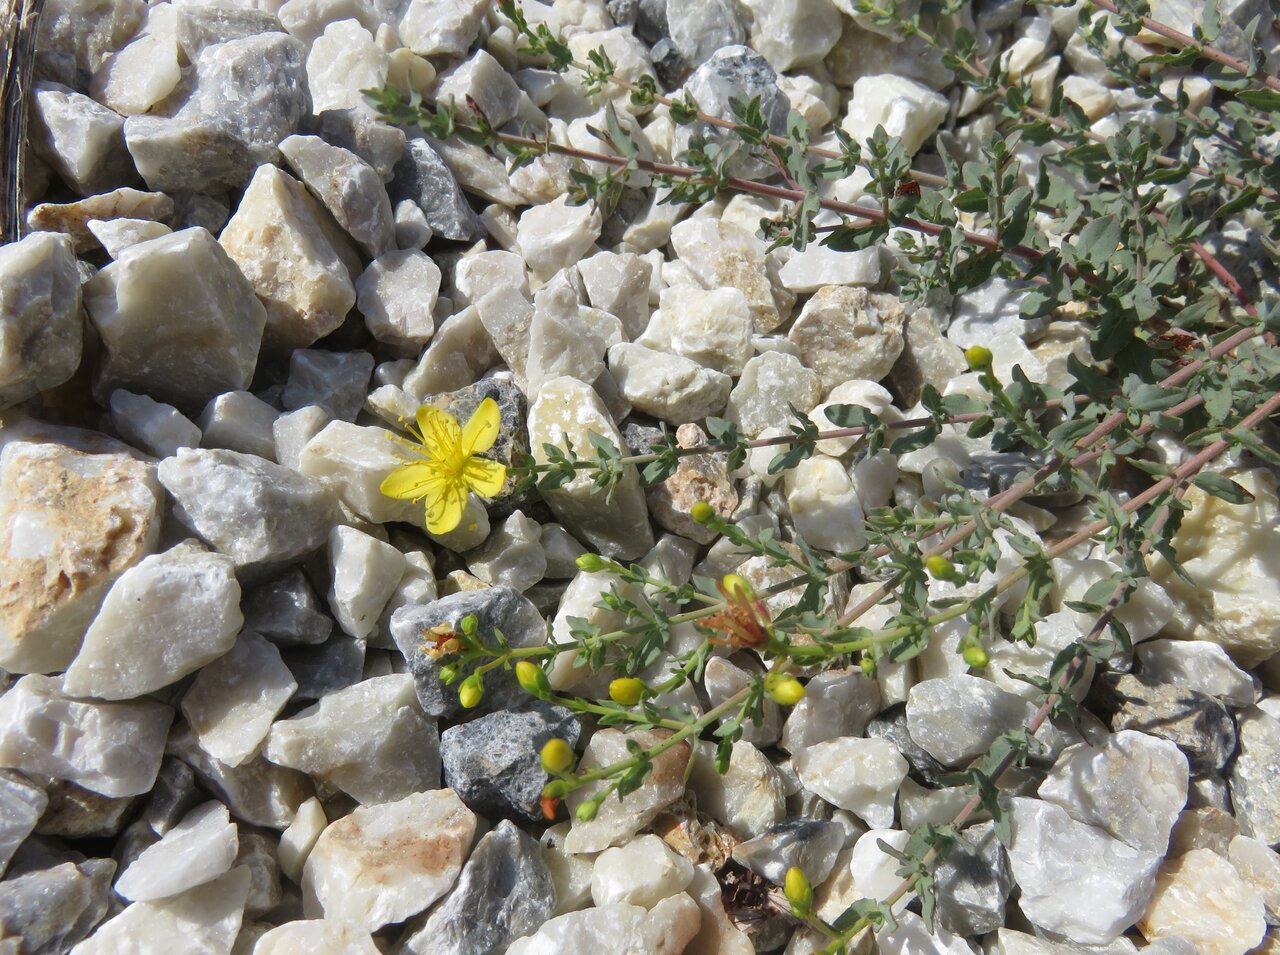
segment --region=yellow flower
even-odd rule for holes
[[[469,489],[482,497],[493,497],[500,492],[506,477],[506,468],[501,463],[477,456],[492,447],[499,433],[500,419],[498,406],[492,398],[485,398],[463,428],[454,416],[433,406],[422,406],[416,414],[416,428],[409,426],[418,442],[399,440],[425,459],[408,462],[394,469],[381,484],[381,492],[389,497],[417,501],[425,499],[427,530],[434,534],[446,534],[461,524]]]

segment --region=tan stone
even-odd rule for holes
[[[825,286],[808,301],[788,335],[788,339],[798,348],[804,364],[818,373],[824,392],[850,379],[861,379],[877,382],[887,376],[902,353],[904,345],[902,330],[906,317],[906,311],[896,296],[845,286]]]
[[[121,218],[149,219],[159,221],[171,219],[174,209],[173,200],[162,193],[142,191],[126,187],[67,203],[40,203],[27,214],[27,225],[31,230],[59,232],[72,237],[75,251],[83,252],[97,247],[98,241],[88,228],[88,221]]]
[[[109,587],[119,575],[154,551],[160,530],[162,497],[153,466],[125,453],[91,453],[62,444],[13,441],[0,452],[0,666],[12,672],[50,672],[66,668],[78,650],[85,631]]]
[[[730,287],[739,289],[746,297],[756,334],[767,334],[784,321],[795,296],[779,286],[778,291],[785,301],[777,301],[760,245],[754,237],[735,224],[700,218],[678,223],[671,231],[671,244],[679,260],[686,264],[706,289]]]
[[[1200,955],[1243,955],[1262,941],[1266,930],[1262,899],[1245,882],[1227,860],[1207,849],[1197,849],[1164,863],[1157,874],[1155,893],[1137,927],[1149,941],[1171,936],[1182,936],[1195,945]]]

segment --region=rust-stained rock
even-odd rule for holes
[[[18,673],[44,673],[65,669],[78,650],[85,631],[114,579],[154,551],[160,530],[162,497],[153,466],[123,452],[95,453],[58,443],[18,440],[7,443],[0,452],[0,667]]]
[[[701,544],[711,543],[718,535],[707,527],[697,524],[690,515],[693,505],[700,501],[708,501],[721,518],[727,519],[737,507],[739,498],[727,470],[723,453],[707,453],[681,458],[674,474],[659,484],[646,489],[649,508],[654,519],[661,527]],[[682,448],[693,448],[707,443],[707,435],[695,424],[682,424],[676,431],[677,444]]]

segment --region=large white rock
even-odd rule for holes
[[[0,698],[0,765],[70,781],[107,797],[132,796],[151,790],[164,753],[165,739],[173,714],[171,708],[155,702],[102,703],[72,699],[62,688],[60,679],[37,675],[25,676]]]
[[[66,236],[37,232],[0,248],[0,407],[14,404],[68,380],[80,364],[82,338],[80,279],[71,242]]]
[[[320,203],[308,193],[303,185],[270,163],[258,167],[233,216],[221,233],[218,241],[243,272],[266,307],[265,345],[280,351],[307,346],[338,328],[357,299],[351,276],[358,268],[358,260],[348,238],[338,229]]]
[[[808,747],[794,754],[793,761],[801,781],[805,787],[838,807],[854,812],[871,827],[887,827],[892,825],[897,791],[908,770],[908,765],[892,742],[879,738],[838,737]]]
[[[363,640],[373,631],[388,600],[398,585],[407,567],[404,555],[395,547],[352,527],[340,525],[333,528],[328,539],[329,561],[332,583],[328,596],[329,607],[345,632]]]
[[[537,396],[545,383],[565,376],[585,382],[594,382],[605,369],[604,356],[611,342],[588,319],[587,310],[581,308],[576,293],[571,287],[561,284],[548,284],[535,295],[533,314],[529,325],[528,354],[522,373],[527,380],[527,394]],[[521,312],[517,303],[517,312],[510,317],[518,320]]]
[[[1154,896],[1137,926],[1151,943],[1170,937],[1180,937],[1192,943],[1199,955],[1243,955],[1262,942],[1267,931],[1263,901],[1229,862],[1210,849],[1198,848],[1166,861],[1157,875]]]
[[[452,886],[468,853],[476,826],[476,818],[450,788],[413,794],[395,802],[357,808],[350,814],[328,826],[307,858],[303,874],[304,911],[306,916],[345,919],[372,931],[394,922],[400,922],[428,907]]]
[[[142,30],[127,44],[114,50],[105,57],[91,78],[89,90],[94,99],[123,116],[145,113],[171,93],[180,81],[179,47],[175,35],[176,26],[175,7],[158,4],[149,8]]]
[[[653,540],[647,509],[637,470],[633,465],[625,465],[620,482],[612,488],[611,502],[595,488],[589,473],[582,471],[562,487],[544,492],[543,496],[559,520],[570,531],[609,557],[630,559],[640,556],[652,546]],[[592,432],[605,438],[620,450],[624,448],[621,436],[602,401],[589,386],[573,378],[563,377],[546,382],[530,411],[528,424],[530,447],[537,463],[548,461],[543,445],[548,444],[564,449],[570,441],[578,454],[587,455],[594,453],[589,437]]]
[[[714,750],[709,744],[701,744],[690,779],[690,787],[696,796],[698,808],[717,821],[748,837],[755,837],[767,831],[785,818],[785,798],[786,784],[777,768],[751,743],[741,740],[733,743],[728,770],[722,775],[714,767]]]
[[[270,731],[264,755],[274,763],[303,771],[331,783],[366,805],[393,801],[440,786],[439,738],[434,720],[424,715],[416,697],[412,674],[398,673],[372,678],[329,694],[294,717],[276,722]]]
[[[425,56],[444,54],[459,56],[465,53],[477,37],[489,6],[487,0],[410,0],[398,25],[398,32],[405,45],[415,53]]]
[[[251,384],[267,314],[239,267],[206,229],[194,227],[130,246],[84,286],[85,304],[104,347],[96,388],[103,397],[118,387],[149,396],[190,413],[203,408],[208,400],[223,392],[246,389]]]
[[[362,517],[375,523],[399,521],[414,524],[425,529],[425,508],[420,504],[391,498],[381,493],[380,485],[388,474],[408,459],[400,453],[388,430],[373,426],[361,426],[342,421],[332,421],[306,443],[300,454],[298,468],[302,473],[332,481],[344,503]]]
[[[591,891],[594,904],[600,906],[621,903],[651,908],[663,899],[684,891],[694,876],[694,867],[687,859],[671,850],[657,835],[647,834],[638,837],[624,846],[607,849],[595,858],[591,874]]]
[[[606,784],[598,781],[577,789],[567,797],[567,804],[573,820],[571,829],[564,842],[565,851],[571,853],[597,852],[626,840],[684,794],[686,768],[691,757],[691,748],[683,741],[653,759],[651,772],[638,789],[620,800],[615,792],[603,800],[594,819],[585,822],[572,815],[583,802],[602,791]],[[601,729],[593,735],[587,745],[579,765],[580,771],[606,766],[628,757],[627,741],[632,741],[650,749],[671,734],[667,731],[646,730],[627,734],[615,729]]]
[[[750,359],[746,364],[739,379],[730,395],[724,417],[736,422],[744,433],[752,437],[758,436],[766,427],[784,426],[791,416],[791,405],[801,412],[809,412],[821,398],[821,387],[818,373],[804,367],[796,356],[780,351],[767,351]]]
[[[698,933],[701,922],[699,906],[688,895],[681,893],[659,901],[650,911],[640,906],[618,903],[563,915],[547,921],[534,935],[519,939],[507,948],[506,955],[579,955],[607,951],[614,955],[654,955],[658,953],[680,953]]]
[[[258,456],[269,461],[274,460],[274,423],[281,413],[276,408],[247,391],[230,391],[211,399],[196,421],[202,433],[202,443],[205,448],[230,450]]]
[[[282,141],[279,147],[282,154],[313,195],[321,201],[340,226],[348,233],[366,257],[373,258],[392,248],[394,241],[394,223],[391,203],[381,179],[376,170],[352,151],[328,143],[316,136],[294,135]]]
[[[530,207],[520,217],[516,240],[520,252],[532,272],[545,280],[549,278],[561,269],[575,265],[592,246],[601,233],[602,215],[593,201],[577,206],[568,204],[567,197],[561,196],[552,202]]]
[[[259,568],[283,563],[313,552],[322,545],[340,514],[333,489],[322,481],[254,455],[234,451],[185,448],[159,464],[159,480],[173,497],[178,520],[241,568]]]
[[[235,861],[238,845],[238,830],[224,805],[214,800],[202,804],[189,812],[157,842],[146,849],[126,867],[114,886],[116,892],[125,899],[135,902],[168,898],[213,880],[227,872]]]
[[[1162,682],[1190,688],[1218,698],[1230,706],[1245,707],[1252,706],[1258,693],[1254,678],[1236,665],[1221,645],[1207,641],[1158,639],[1145,641],[1135,649],[1140,675]]]
[[[602,251],[577,263],[577,268],[581,276],[591,305],[617,316],[622,323],[625,339],[634,340],[642,333],[650,319],[649,290],[652,279],[652,265],[646,259],[633,253],[618,253]]]
[[[99,193],[135,181],[136,175],[124,142],[122,117],[89,97],[61,84],[47,81],[36,81],[30,96],[30,142],[36,154],[46,161],[74,191],[82,195]]]
[[[671,246],[680,262],[686,265],[705,289],[737,288],[746,298],[756,334],[768,334],[783,321],[794,300],[790,292],[779,290],[781,300],[777,299],[766,265],[762,243],[746,230],[732,222],[722,222],[702,217],[685,220],[671,229]]]
[[[779,271],[778,278],[786,288],[796,292],[815,292],[826,286],[852,285],[857,286],[871,286],[880,282],[880,249],[876,246],[855,251],[839,251],[815,242],[802,251],[794,253]]]
[[[1189,774],[1187,759],[1173,742],[1134,731],[1124,731],[1109,736],[1099,748],[1084,743],[1065,748],[1038,792],[1040,797],[1060,806],[1077,821],[1102,828],[1116,838],[1136,848],[1163,855],[1169,845],[1169,834],[1187,800]]]
[[[857,492],[847,471],[837,460],[821,454],[802,461],[786,475],[787,502],[796,531],[811,546],[835,552],[850,552],[860,549],[866,543],[864,512]]]
[[[428,256],[418,250],[392,250],[374,259],[356,281],[357,305],[371,334],[380,341],[408,348],[420,349],[430,340],[435,330],[433,312],[437,299],[441,278],[440,270]]]
[[[842,23],[841,13],[830,0],[786,0],[780,3],[773,0],[744,0],[742,5],[748,17],[751,46],[761,54],[775,70],[780,72],[821,61],[839,39]]]
[[[739,289],[730,287],[710,289],[671,287],[660,292],[659,308],[654,312],[642,334],[636,340],[638,344],[688,358],[708,368],[734,376],[741,374],[751,354],[752,316],[746,297]]]
[[[1033,924],[1082,944],[1107,945],[1138,921],[1151,899],[1162,854],[1134,849],[1099,829],[1073,820],[1061,807],[1035,799],[1013,796],[1011,813],[1012,841],[1007,851],[1013,876],[1022,891],[1019,907]]]
[[[537,521],[517,511],[493,529],[483,545],[467,557],[467,567],[475,577],[489,585],[507,585],[518,591],[523,592],[544,578],[547,568],[547,554],[541,541],[541,527]]]
[[[701,365],[690,359],[651,349],[642,345],[623,342],[612,346],[608,353],[608,365],[623,397],[637,409],[659,419],[676,425],[700,421],[722,411],[728,399],[732,384],[730,376]]]
[[[101,925],[95,933],[71,950],[77,955],[124,955],[146,951],[182,953],[186,955],[230,955],[240,929],[250,889],[251,873],[248,866],[238,866],[220,877],[170,898],[129,905],[113,918]]]
[[[878,382],[886,377],[903,350],[902,328],[906,318],[906,311],[895,296],[841,285],[821,288],[806,304],[788,335],[788,340],[796,346],[805,365],[818,373],[824,393],[852,378]]]
[[[13,673],[64,670],[79,649],[84,633],[112,582],[156,548],[162,517],[162,494],[153,467],[124,452],[124,446],[102,439],[100,448],[85,442],[82,449],[58,442],[59,435],[48,432],[46,444],[37,430],[30,441],[10,440],[0,452],[0,666]]]
[[[907,154],[915,154],[947,116],[948,102],[942,95],[911,79],[890,73],[859,78],[854,85],[847,112],[841,124],[855,141],[862,143],[871,137],[877,126],[883,126],[888,136],[900,138]]]
[[[184,542],[161,554],[150,556],[121,576],[111,588],[87,632],[82,647],[64,676],[64,689],[68,694],[114,700],[131,699],[162,688],[230,651],[244,620],[239,607],[241,593],[230,558],[204,551],[193,542]]]
[[[201,669],[180,703],[183,715],[205,751],[228,766],[239,766],[257,754],[276,716],[297,689],[297,684],[275,645],[256,633],[246,630],[240,634],[229,652]]]
[[[505,68],[485,50],[478,50],[475,54],[451,67],[439,76],[434,90],[436,102],[441,105],[451,105],[463,116],[470,115],[476,107],[493,127],[501,127],[516,116],[519,105],[520,90]]]
[[[1252,494],[1254,499],[1245,505],[1233,505],[1191,486],[1184,501],[1190,506],[1172,540],[1177,560],[1192,582],[1185,581],[1161,558],[1151,561],[1152,576],[1171,596],[1177,609],[1163,630],[1167,635],[1183,639],[1207,640],[1223,646],[1241,667],[1252,667],[1280,650],[1280,543],[1270,530],[1280,519],[1275,477],[1263,470],[1244,470],[1225,474]]]
[[[810,746],[833,738],[861,736],[867,724],[881,709],[881,692],[876,681],[867,677],[859,668],[823,671],[808,681],[804,698],[793,707],[783,727],[780,746],[789,753],[798,754]]]
[[[379,955],[379,951],[367,930],[353,923],[334,919],[299,920],[287,922],[269,930],[258,939],[252,950],[252,955]]]
[[[322,35],[312,43],[306,61],[306,75],[315,113],[352,108],[367,108],[360,90],[380,88],[387,83],[391,60],[388,53],[376,43],[373,34],[355,19],[341,19],[326,25]]]

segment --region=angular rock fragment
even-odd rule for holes
[[[477,820],[450,789],[415,793],[395,802],[362,807],[327,827],[306,860],[303,877],[304,911],[308,916],[349,920],[371,931],[420,913],[447,892],[455,882],[471,844]]]
[[[1157,875],[1154,894],[1137,927],[1151,943],[1170,936],[1182,937],[1194,945],[1197,952],[1206,955],[1240,955],[1254,949],[1263,939],[1266,929],[1262,900],[1227,860],[1207,849],[1196,849],[1165,862]]]
[[[967,827],[940,861],[936,870],[937,916],[939,923],[947,930],[961,936],[981,935],[999,928],[1005,923],[1005,903],[1013,888],[1013,881],[1005,851],[997,838],[994,824],[987,822]]]
[[[736,422],[744,433],[756,437],[766,428],[786,421],[790,415],[790,405],[802,412],[810,411],[818,402],[822,393],[818,374],[804,367],[794,355],[776,351],[769,351],[751,358],[746,364],[730,395],[724,416]]]
[[[441,280],[440,270],[427,255],[411,248],[386,252],[375,259],[356,281],[357,306],[370,332],[377,340],[407,348],[419,349],[427,344],[435,330],[433,313]]]
[[[121,218],[145,219],[160,222],[170,220],[174,213],[174,201],[160,192],[144,192],[127,186],[112,191],[67,203],[40,203],[27,213],[27,225],[31,230],[57,232],[71,236],[75,252],[85,252],[98,246],[99,242],[87,226],[89,222],[97,220],[105,221]]]
[[[352,238],[365,256],[373,258],[388,250],[394,241],[394,225],[391,204],[381,179],[373,168],[357,155],[341,147],[330,145],[318,137],[294,135],[281,142],[280,150],[295,172]]]
[[[1098,696],[1112,706],[1118,705],[1111,717],[1112,731],[1134,730],[1174,742],[1187,757],[1192,775],[1221,771],[1237,748],[1237,730],[1227,708],[1217,700],[1195,690],[1146,680],[1141,675],[1108,673],[1097,682]]]
[[[74,782],[109,797],[137,795],[148,791],[156,778],[173,714],[172,708],[150,701],[120,703],[83,701],[72,698],[62,688],[60,679],[32,674],[22,678],[0,698],[0,764]]]
[[[592,870],[592,899],[597,906],[623,903],[651,908],[662,900],[685,890],[693,879],[694,867],[687,859],[670,849],[656,834],[640,835],[624,846],[607,849],[596,858]]]
[[[44,10],[40,23],[38,46],[41,50],[59,51],[68,54],[77,69],[92,73],[110,51],[118,48],[137,30],[147,6],[142,0],[125,0],[119,3],[100,5],[85,3],[80,0],[56,0]]]
[[[388,53],[376,43],[373,34],[355,19],[338,19],[324,26],[323,33],[312,42],[306,60],[307,87],[312,98],[314,112],[366,107],[360,90],[381,88],[387,83],[390,61]]]
[[[117,864],[110,859],[89,859],[78,862],[69,861],[23,873],[0,883],[0,937],[14,946],[12,951],[38,954],[68,951],[92,931],[106,913],[111,901],[111,882]]]
[[[687,894],[681,893],[662,900],[649,911],[641,906],[619,903],[562,915],[545,923],[532,935],[517,940],[507,950],[507,955],[553,955],[606,950],[629,953],[652,952],[681,952],[698,932],[702,920],[698,905]]]
[[[535,931],[555,913],[556,889],[536,841],[505,819],[482,837],[471,853],[453,889],[431,912],[425,921],[410,921],[400,949],[403,955],[482,955],[503,950],[516,939]]]
[[[767,271],[762,243],[746,230],[732,222],[703,218],[685,220],[672,228],[671,245],[679,261],[685,264],[705,289],[737,288],[746,297],[755,333],[768,334],[786,318],[780,306],[785,305],[788,312],[795,297],[781,289],[775,290]]]
[[[38,232],[0,248],[0,407],[16,404],[44,390],[60,385],[73,375],[80,363],[82,332],[80,278],[70,240],[56,235]]]
[[[787,337],[799,350],[802,361],[818,373],[823,393],[852,378],[877,382],[887,376],[903,350],[902,328],[907,314],[896,297],[844,286],[826,286],[818,291],[806,304]]]
[[[520,217],[516,243],[531,272],[547,280],[561,269],[573,266],[586,254],[600,234],[602,225],[601,214],[593,201],[577,206],[569,205],[567,197],[562,196],[551,202],[530,207]]]
[[[205,228],[190,228],[129,247],[85,285],[84,294],[89,315],[102,339],[104,352],[98,372],[97,392],[104,397],[119,388],[146,395],[187,412],[197,411],[219,393],[247,389],[256,365],[267,314],[237,265]],[[184,290],[180,297],[173,294],[175,287]]]
[[[544,578],[547,565],[547,556],[540,542],[541,528],[536,521],[518,510],[492,530],[484,544],[477,550],[468,555],[468,569],[479,579],[490,585],[507,585],[522,593]]]
[[[751,339],[753,327],[749,304],[741,289],[730,287],[708,289],[670,287],[661,291],[659,305],[635,343],[691,359],[708,368],[733,376],[740,375],[752,353]]]
[[[696,796],[698,806],[716,821],[749,838],[761,834],[782,821],[785,815],[784,782],[779,772],[755,746],[740,739],[733,744],[727,771],[722,775],[715,770],[713,748],[708,744],[702,743],[690,779],[690,788]]]
[[[136,182],[137,174],[125,145],[123,132],[124,120],[119,114],[76,91],[57,83],[42,81],[36,83],[32,92],[31,141],[37,153],[50,164],[74,191],[82,195],[91,195]]]
[[[1238,715],[1239,749],[1231,769],[1229,779],[1232,802],[1243,833],[1272,846],[1280,842],[1280,722],[1254,706]]]
[[[425,529],[425,511],[421,503],[391,498],[381,493],[380,486],[385,477],[405,460],[398,452],[386,429],[372,426],[360,426],[343,421],[331,421],[305,445],[301,453],[298,468],[303,474],[331,481],[345,504],[362,517],[375,523],[402,521]]]
[[[230,391],[218,396],[208,403],[196,422],[202,433],[202,444],[207,448],[219,448],[256,456],[270,461],[274,461],[274,423],[280,414],[278,410],[247,391]]]
[[[473,238],[479,231],[478,221],[450,168],[430,142],[424,138],[414,138],[407,141],[403,155],[395,165],[393,178],[387,188],[393,204],[410,199],[420,207],[433,233],[446,239],[464,241]]]
[[[793,761],[800,778],[806,788],[836,806],[854,812],[870,826],[884,828],[892,825],[897,791],[908,770],[908,764],[891,743],[882,739],[863,739],[855,737],[838,737],[819,743],[813,744],[793,755]]]
[[[293,568],[250,591],[242,603],[246,628],[280,645],[323,643],[330,635],[333,625],[331,620],[321,609],[313,589],[300,569]]]
[[[624,342],[610,347],[608,354],[608,365],[622,395],[640,411],[676,425],[699,421],[721,413],[728,399],[732,384],[729,376],[702,366],[689,359],[653,350],[640,345]]]
[[[918,151],[947,115],[948,103],[942,95],[909,78],[888,73],[881,75],[861,77],[855,82],[847,113],[840,125],[859,145],[872,136],[877,126],[883,126],[888,136],[901,138],[904,150],[910,155]]]
[[[477,109],[493,127],[501,127],[516,116],[519,103],[520,90],[505,68],[485,50],[479,50],[469,58],[453,66],[440,75],[435,86],[435,101],[442,105],[452,105],[463,115]]]
[[[300,770],[332,784],[366,805],[399,800],[414,793],[438,788],[440,779],[439,738],[434,721],[424,715],[415,695],[413,679],[409,674],[390,674],[361,682],[323,697],[318,704],[272,726],[265,750],[266,757],[274,763]]]
[[[406,46],[414,52],[423,56],[442,54],[457,56],[465,53],[477,37],[487,8],[486,0],[410,0],[398,24],[398,31]]]
[[[777,885],[783,885],[788,868],[795,867],[804,872],[811,885],[821,885],[831,873],[838,855],[844,844],[845,832],[843,826],[836,822],[806,819],[791,819],[779,823],[760,835],[739,844],[732,849],[732,858],[736,861]]]
[[[0,873],[6,868],[14,853],[33,830],[49,802],[45,790],[18,772],[0,771]]]
[[[225,806],[212,800],[194,809],[156,843],[145,850],[123,871],[115,885],[115,891],[124,898],[136,902],[168,898],[217,878],[229,870],[235,860],[238,846],[238,832]]]
[[[298,919],[273,927],[259,938],[253,949],[253,955],[378,955],[379,951],[368,931],[353,923],[336,919]]]
[[[333,491],[323,482],[253,455],[234,451],[185,448],[159,464],[159,479],[175,500],[175,517],[209,544],[233,560],[238,569],[267,567],[295,560],[321,547],[339,516]]]

